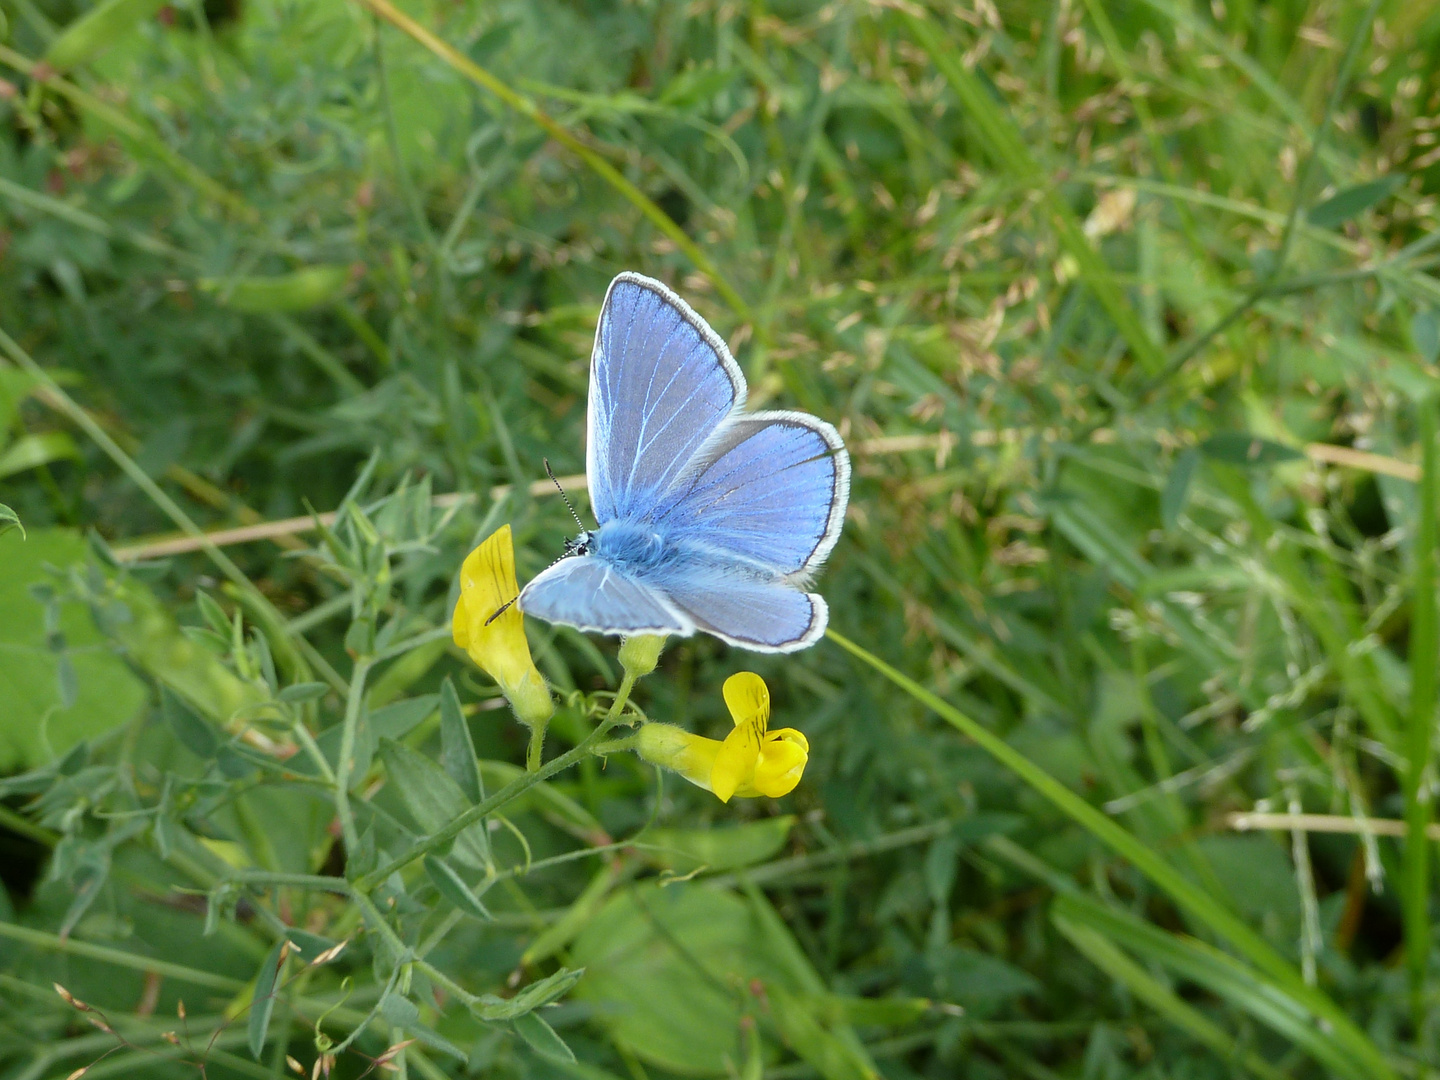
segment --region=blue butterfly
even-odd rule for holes
[[[823,634],[829,616],[826,602],[804,588],[838,541],[848,499],[851,463],[834,427],[800,411],[745,412],[746,381],[723,341],[691,307],[660,282],[629,271],[614,278],[603,303],[592,356],[587,423],[587,471],[592,507],[600,527],[568,543],[566,556],[532,580],[519,595],[519,607],[528,614],[588,632],[688,636],[699,629],[735,646],[762,652],[789,652],[810,646]]]

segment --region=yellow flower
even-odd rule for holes
[[[543,678],[533,663],[523,628],[523,616],[514,601],[518,595],[511,528],[508,523],[496,531],[465,558],[460,575],[461,593],[453,615],[452,630],[456,644],[467,651],[472,660],[497,682],[521,721],[532,727],[543,726],[554,712],[554,704]]]
[[[733,797],[781,797],[797,787],[808,759],[808,740],[796,729],[768,730],[770,707],[768,688],[759,676],[748,671],[731,676],[724,685],[724,697],[736,726],[723,742],[690,733],[676,726],[658,723],[644,723],[636,737],[636,748],[642,759],[677,772],[695,785],[713,792],[725,803]]]

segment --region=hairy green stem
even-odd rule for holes
[[[367,892],[394,873],[453,839],[471,825],[496,811],[538,783],[566,769],[592,754],[595,748],[618,722],[635,680],[628,673],[623,679],[610,710],[600,724],[575,747],[533,771],[528,771],[494,794],[469,809],[441,829],[411,846],[408,850],[390,862],[357,879],[354,883],[356,890]]]
[[[356,662],[348,692],[335,778],[335,795],[337,812],[347,853],[355,853],[359,847],[359,836],[349,801],[349,789],[354,761],[356,736],[361,708],[363,707],[365,684],[371,664],[368,658]]]

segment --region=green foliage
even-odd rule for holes
[[[1440,285],[1436,279],[1440,14],[1416,2],[878,4],[315,0],[163,5],[144,0],[16,0],[0,21],[0,682],[0,1076],[258,1076],[403,1068],[402,1076],[1144,1078],[1400,1077],[1440,1069],[1430,858],[1435,715]],[[472,546],[508,521],[522,582],[550,563],[575,527],[544,476],[582,474],[588,355],[603,287],[622,268],[664,277],[734,345],[757,407],[803,408],[838,424],[856,462],[850,516],[819,585],[833,612],[831,639],[792,657],[745,655],[704,637],[666,642],[653,674],[606,641],[528,622],[529,647],[558,700],[541,761],[495,687],[450,642],[458,567]],[[770,685],[775,725],[802,729],[812,747],[803,783],[783,800],[718,800],[630,755],[629,725],[654,720],[721,737],[732,728],[719,687],[747,666]]]

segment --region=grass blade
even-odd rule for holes
[[[1117,942],[1199,984],[1294,1042],[1337,1075],[1362,1080],[1373,1078],[1369,1063],[1358,1061],[1324,1027],[1313,1022],[1307,1008],[1224,953],[1193,939],[1167,933],[1126,913],[1074,894],[1056,898],[1051,921],[1080,949],[1107,969],[1123,970],[1128,961],[1111,942]],[[1223,1038],[1221,1046],[1211,1046],[1224,1057],[1226,1047],[1233,1047],[1233,1037],[1214,1031]]]
[[[456,71],[497,97],[508,106],[534,122],[555,139],[578,156],[602,179],[634,206],[669,238],[714,284],[716,289],[740,318],[748,322],[752,317],[750,307],[704,252],[665,211],[618,171],[595,150],[558,123],[529,99],[443,41],[433,33],[385,0],[356,0],[360,4],[416,41]]]
[[[1145,330],[1131,304],[1113,278],[1107,265],[1088,239],[1074,213],[1049,182],[1040,165],[1031,154],[1010,118],[1002,111],[976,76],[962,64],[957,47],[929,20],[906,14],[905,19],[911,34],[929,56],[961,102],[990,154],[1013,177],[1038,189],[1065,251],[1076,260],[1082,277],[1123,336],[1142,367],[1153,375],[1165,366],[1165,356]]]
[[[1282,990],[1331,1027],[1334,1041],[1344,1046],[1348,1057],[1368,1070],[1368,1077],[1392,1080],[1396,1076],[1376,1046],[1327,995],[1305,984],[1299,973],[1256,932],[1175,869],[1163,857],[987,729],[864,648],[830,628],[826,635],[848,652],[871,667],[917,701],[928,707],[998,760],[1069,817],[1142,872],[1178,905],[1256,966]]]
[[[1407,836],[1404,854],[1402,898],[1406,964],[1409,972],[1413,1007],[1418,1023],[1424,1015],[1423,991],[1430,946],[1429,903],[1431,846],[1426,834],[1431,817],[1430,774],[1437,691],[1437,626],[1435,564],[1437,541],[1437,515],[1440,511],[1440,455],[1437,451],[1436,402],[1430,399],[1419,406],[1418,413],[1422,461],[1422,474],[1414,550],[1413,609],[1410,638],[1411,701],[1407,746],[1408,766],[1404,778]]]

